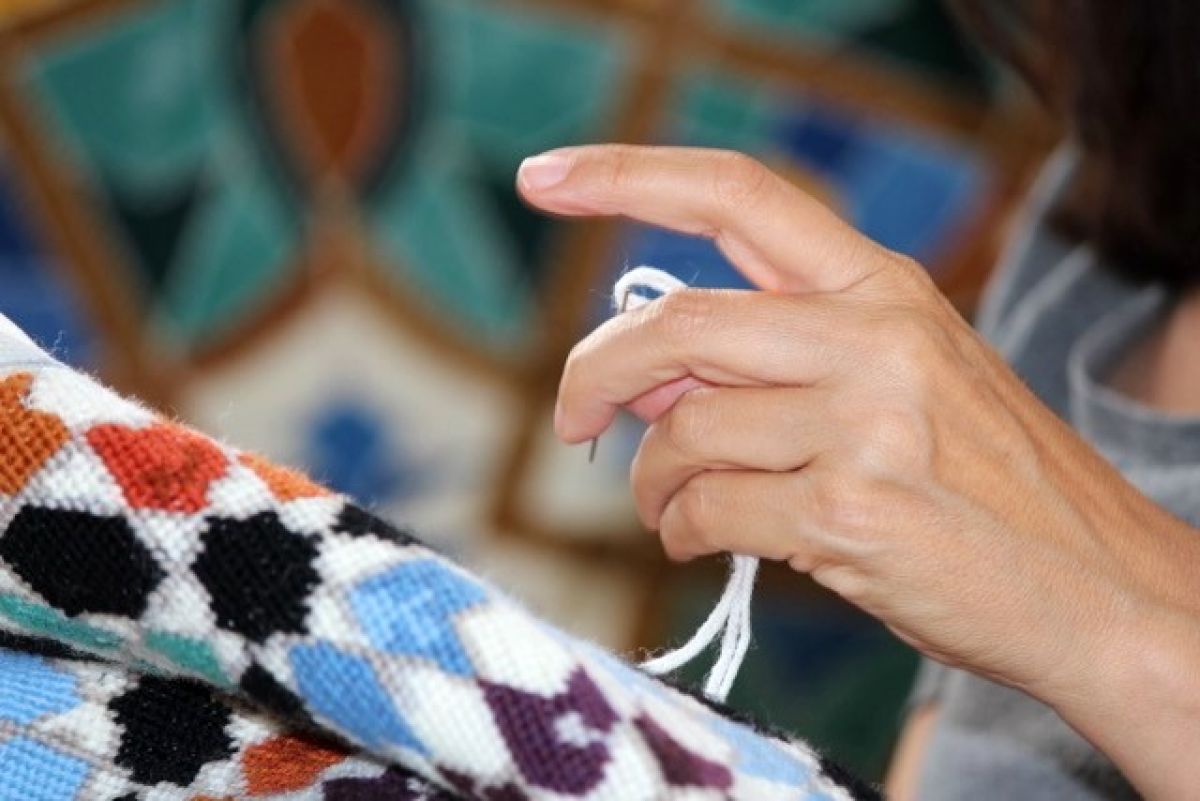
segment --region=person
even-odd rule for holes
[[[1195,357],[1200,328],[1200,112],[1200,75],[1191,45],[1200,38],[1200,7],[1187,1],[1081,0],[1042,2],[960,2],[961,10],[1033,83],[1069,133],[1033,191],[1018,234],[990,287],[975,330],[957,313],[918,264],[863,237],[819,203],[743,154],[671,147],[587,146],[552,151],[525,161],[516,180],[524,199],[547,212],[571,216],[619,215],[711,239],[762,292],[687,290],[606,322],[574,348],[565,365],[555,415],[556,431],[566,442],[586,442],[604,430],[622,406],[650,421],[630,476],[638,512],[674,560],[728,551],[781,560],[868,611],[939,666],[924,669],[891,787],[897,798],[1200,798],[1200,466],[1200,376]]]

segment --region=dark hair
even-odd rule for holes
[[[1082,168],[1055,219],[1075,237],[1093,242],[1114,268],[1138,278],[1180,285],[1200,280],[1200,52],[1200,0],[948,0],[958,17],[992,52],[1014,67],[1075,137],[1083,152]]]

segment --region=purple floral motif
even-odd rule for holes
[[[583,670],[579,669],[572,674],[563,693],[547,697],[499,684],[480,682],[495,720],[522,774],[531,784],[565,794],[585,794],[601,782],[610,754],[603,737],[617,723],[617,717],[599,689]]]
[[[440,772],[450,785],[465,798],[478,799],[482,801],[529,801],[529,797],[518,787],[511,783],[506,783],[500,786],[482,787],[470,776],[443,767]]]
[[[453,801],[456,797],[432,786],[425,781],[399,769],[393,768],[374,778],[348,778],[333,780],[324,786],[324,801]]]
[[[658,762],[667,782],[674,786],[693,786],[726,790],[732,786],[733,778],[729,769],[725,766],[706,759],[690,751],[672,737],[664,728],[647,716],[641,715],[634,722]]]

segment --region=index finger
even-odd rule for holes
[[[886,250],[852,228],[829,209],[749,157],[739,153],[699,148],[598,145],[553,150],[525,161],[518,172],[518,188],[528,202],[547,211],[568,215],[600,216],[619,215],[685,233],[710,237],[747,278],[764,289],[795,291],[844,289],[877,269]]]

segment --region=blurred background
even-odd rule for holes
[[[515,196],[512,177],[521,158],[553,146],[603,140],[711,145],[750,151],[831,205],[871,236],[920,260],[968,315],[1003,237],[1006,221],[1054,134],[1013,82],[987,65],[957,31],[937,0],[0,0],[0,308],[62,359],[215,434],[295,465],[417,530],[431,544],[468,563],[565,627],[628,654],[687,635],[717,598],[725,570],[717,560],[684,568],[666,565],[633,516],[626,473],[641,430],[627,419],[602,439],[596,464],[551,436],[550,411],[563,356],[574,341],[608,313],[608,287],[622,268],[652,263],[700,286],[742,285],[708,243],[614,221],[570,224],[533,215]],[[756,643],[732,703],[809,739],[868,778],[882,775],[917,658],[879,626],[793,574],[772,567],[761,580],[755,608]]]

